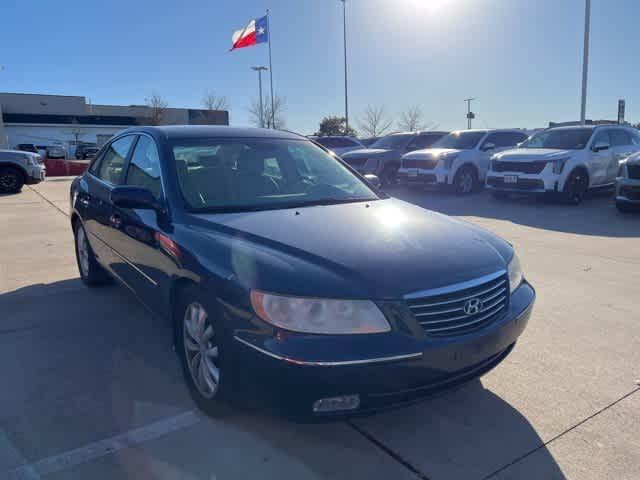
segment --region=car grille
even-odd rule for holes
[[[354,167],[361,167],[365,165],[367,161],[367,158],[343,158],[343,160],[351,166]]]
[[[522,178],[518,178],[517,183],[505,183],[503,178],[499,177],[487,177],[487,184],[493,187],[500,188],[508,190],[521,190],[521,191],[538,190],[539,191],[545,188],[543,180]]]
[[[402,159],[402,168],[415,168],[428,169],[430,170],[435,168],[438,162],[438,158],[433,158],[429,159]]]
[[[539,161],[541,162],[526,162],[528,163],[518,162],[500,161],[494,160],[492,165],[492,169],[497,172],[515,172],[529,174],[540,174],[545,167],[547,162]]]
[[[508,288],[508,280],[505,272],[501,272],[497,274],[475,282],[460,284],[460,288],[440,293],[439,289],[435,290],[433,295],[408,299],[408,305],[418,322],[428,334],[435,336],[448,336],[465,334],[486,326],[496,321],[505,314],[509,295]],[[469,314],[465,313],[465,306],[469,301],[478,306],[478,311],[473,311]]]
[[[640,181],[640,164],[636,164],[632,165],[627,165],[627,169],[628,175],[630,179],[639,179]]]

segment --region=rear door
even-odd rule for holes
[[[92,166],[88,174],[83,176],[84,183],[82,197],[77,199],[78,203],[82,205],[86,213],[84,217],[84,224],[91,246],[103,265],[110,269],[117,265],[117,260],[109,244],[113,241],[110,237],[110,218],[113,212],[110,201],[110,194],[113,187],[124,183],[127,159],[135,138],[132,134],[118,139],[105,148],[104,152],[101,156]]]

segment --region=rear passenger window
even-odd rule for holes
[[[620,129],[613,129],[609,131],[609,135],[611,140],[611,147],[621,146],[632,145],[631,137],[627,131]]]
[[[113,185],[120,185],[124,183],[125,167],[125,161],[134,139],[133,134],[119,139],[110,144],[107,148],[98,167],[97,177]]]
[[[158,152],[154,141],[148,137],[144,136],[140,136],[135,148],[128,170],[126,184],[128,185],[141,187],[150,191],[156,199],[160,199],[162,195],[161,177],[160,170],[160,162]]]

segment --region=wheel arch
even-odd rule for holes
[[[25,167],[19,163],[15,162],[7,161],[0,161],[0,169],[6,167],[13,168],[17,170],[22,174],[23,177],[23,181],[25,184],[29,176],[27,171]]]
[[[456,166],[447,180],[449,185],[453,185],[455,177],[461,169],[467,166],[474,169],[479,182],[482,182],[482,178],[481,178],[479,169],[472,161],[465,160],[465,161]]]
[[[561,184],[558,185],[558,190],[563,192],[567,181],[573,173],[577,171],[581,171],[585,174],[587,178],[588,188],[591,188],[591,177],[588,169],[586,165],[581,163],[573,166],[567,173],[562,180]]]

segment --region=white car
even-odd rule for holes
[[[339,156],[350,151],[366,148],[360,141],[353,137],[345,136],[324,136],[322,137],[314,137],[313,139]]]
[[[410,152],[403,156],[401,166],[398,172],[398,179],[400,183],[411,185],[429,185],[452,186],[457,193],[468,194],[478,189],[484,182],[488,168],[491,155],[499,151],[512,148],[527,139],[528,135],[523,130],[466,130],[453,132],[441,138],[431,148]]]
[[[533,136],[517,148],[499,153],[492,157],[490,170],[487,176],[487,187],[501,196],[511,192],[550,193],[559,193],[569,202],[575,204],[580,203],[590,188],[612,186],[615,182],[619,169],[620,162],[634,153],[640,151],[640,132],[634,128],[618,125],[596,125],[598,126],[558,127],[545,130]]]

